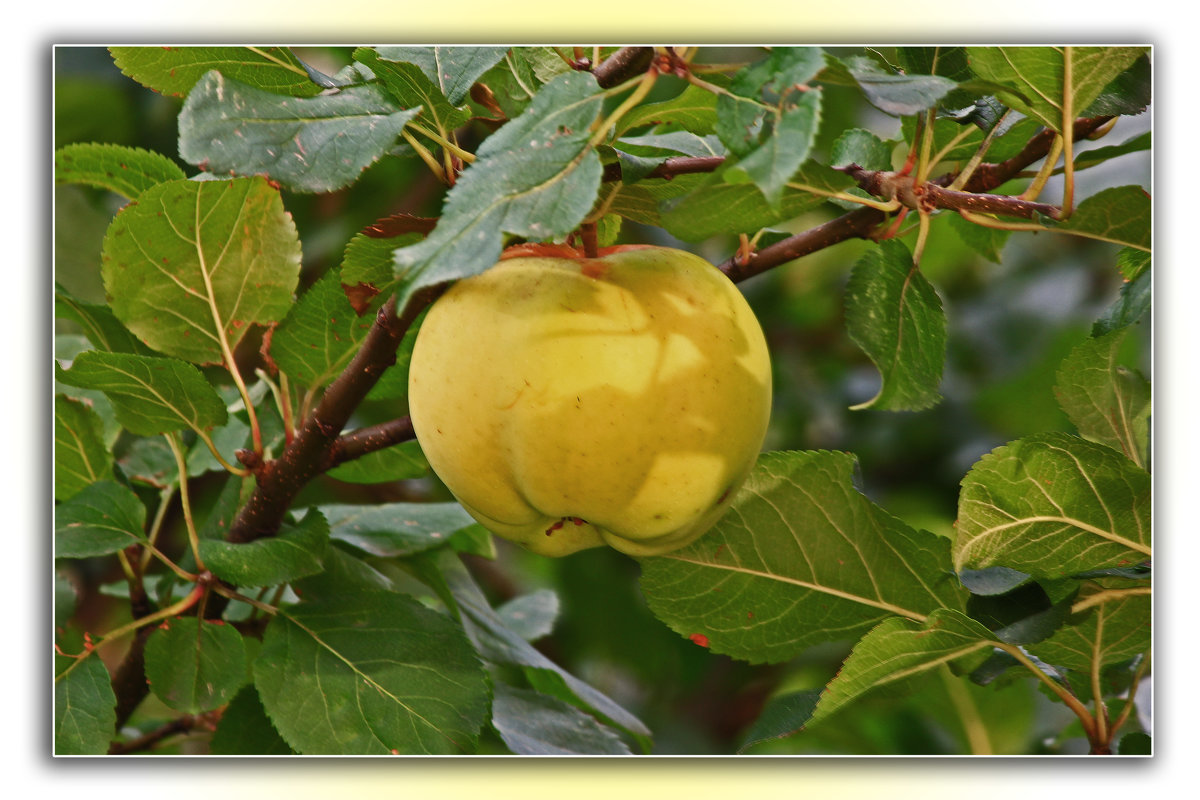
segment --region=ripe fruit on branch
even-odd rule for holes
[[[767,345],[754,314],[733,283],[704,259],[683,251],[657,247],[609,247],[592,259],[564,246],[528,245],[511,248],[494,268],[453,285],[431,308],[419,331],[410,363],[409,404],[414,431],[432,468],[469,513],[492,532],[541,554],[556,556],[606,544],[633,556],[661,554],[690,542],[714,525],[751,468],[762,444],[770,412],[771,378]]]

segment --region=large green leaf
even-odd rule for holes
[[[628,131],[647,126],[685,130],[702,136],[713,132],[718,119],[716,111],[717,96],[711,92],[689,84],[682,92],[670,100],[640,105],[622,117],[618,124],[617,135],[622,138]]]
[[[716,235],[745,233],[750,236],[762,229],[798,216],[824,202],[824,197],[799,189],[783,189],[777,206],[772,207],[758,187],[751,183],[725,183],[723,170],[709,177],[684,196],[673,198],[665,197],[657,203],[662,218],[634,216],[624,204],[639,196],[638,190],[646,191],[645,184],[624,188],[615,208],[636,221],[660,224],[672,235],[684,241],[698,242]],[[845,187],[851,183],[846,178]]]
[[[950,609],[938,609],[923,622],[895,617],[882,622],[859,641],[833,680],[828,684],[808,724],[816,724],[867,692],[880,687],[921,676],[943,665],[950,665],[966,670],[979,665],[997,644],[988,629],[961,613]]]
[[[342,288],[337,271],[331,271],[310,287],[272,333],[269,344],[269,354],[280,370],[306,387],[323,387],[339,375],[356,352],[376,320],[373,315],[358,317]]]
[[[127,75],[142,84],[160,93],[183,97],[200,78],[211,70],[217,70],[228,76],[261,89],[297,96],[311,96],[321,92],[323,88],[312,81],[308,71],[287,47],[215,47],[174,46],[170,47],[110,47],[117,66]]]
[[[142,149],[109,144],[77,143],[62,148],[55,153],[55,182],[60,183],[75,183],[91,185],[110,190],[135,201],[143,191],[159,183],[187,178],[182,169],[167,156]]]
[[[329,477],[350,483],[375,484],[391,481],[417,479],[428,473],[428,463],[417,442],[411,440],[373,451],[339,465],[326,473]],[[385,376],[398,368],[399,364],[389,368]]]
[[[216,72],[208,73],[190,93],[179,118],[180,157],[215,174],[266,175],[288,188],[303,192],[326,192],[346,187],[393,146],[404,127],[418,112],[418,108],[402,109],[377,85],[352,86],[318,97],[292,98],[250,87]]]
[[[946,320],[937,292],[920,271],[906,245],[891,238],[865,254],[854,267],[846,291],[846,322],[850,338],[863,349],[880,370],[883,385],[873,398],[854,407],[858,409],[919,410],[931,406],[941,398],[938,389],[944,363],[946,336]]]
[[[1055,391],[1060,405],[1084,438],[1106,444],[1123,453],[1139,466],[1144,466],[1149,439],[1150,385],[1140,374],[1118,363],[1120,347],[1128,329],[1122,328],[1105,335],[1087,340],[1075,348],[1059,369]]]
[[[502,46],[443,46],[427,47],[405,46],[384,46],[375,49],[381,57],[390,61],[411,63],[418,66],[427,78],[453,106],[465,101],[472,86],[481,76],[504,58],[509,48]]]
[[[116,698],[112,688],[109,672],[100,658],[92,655],[76,666],[74,657],[55,656],[56,677],[54,687],[55,715],[54,752],[59,755],[94,755],[106,753],[115,732],[116,720]]]
[[[1021,571],[1036,578],[1057,578],[1099,569],[1133,566],[1151,558],[1151,476],[1116,450],[1070,435],[1056,432],[1035,435],[1001,446],[979,460],[962,481],[953,556],[956,571],[1001,566]]]
[[[778,208],[786,183],[806,159],[815,140],[821,117],[821,94],[819,90],[811,90],[802,94],[793,106],[781,111],[769,138],[756,149],[743,157],[730,171],[729,176],[745,176],[759,188],[771,206]]]
[[[501,253],[503,232],[541,241],[570,233],[593,207],[602,174],[601,162],[590,142],[592,124],[601,108],[602,97],[593,75],[571,71],[543,87],[527,111],[487,138],[476,153],[477,157],[448,194],[442,216],[432,233],[422,242],[395,251],[396,278],[402,285],[399,307],[420,288],[474,275],[495,264]],[[343,282],[352,285],[362,280],[343,267]]]
[[[232,351],[254,324],[278,322],[291,307],[299,276],[300,246],[294,222],[284,209],[279,192],[261,177],[216,181],[170,181],[150,188],[117,215],[105,237],[102,270],[105,288],[116,316],[144,342],[157,351],[202,364],[223,363],[225,346]]]
[[[730,508],[713,529],[691,545],[660,557],[642,559],[642,588],[652,611],[678,633],[708,645],[714,651],[756,663],[785,661],[816,643],[855,638],[891,615],[921,620],[940,607],[963,608],[966,594],[950,569],[949,543],[932,534],[912,529],[871,502],[852,485],[856,461],[851,454],[828,452],[764,453]]]
[[[1152,243],[1152,203],[1150,195],[1141,186],[1129,185],[1104,189],[1081,202],[1069,219],[1053,228],[1150,252]]]
[[[373,555],[385,557],[406,556],[446,544],[455,532],[478,524],[457,502],[439,503],[391,503],[375,505],[325,505],[318,508],[329,522],[331,537],[344,542]]]
[[[513,753],[524,755],[630,755],[630,750],[614,731],[582,711],[564,702],[538,692],[498,683],[495,687],[492,722],[500,737]]]
[[[72,296],[61,287],[56,285],[55,290],[55,319],[68,319],[78,324],[82,329],[85,337],[96,349],[111,352],[122,352],[153,356],[154,352],[134,336],[115,316],[108,305],[86,303]]]
[[[247,680],[246,655],[242,636],[237,629],[218,620],[202,620],[192,615],[166,621],[151,633],[145,648],[145,675],[154,695],[170,708],[190,714],[211,710],[227,703]]]
[[[967,49],[969,63],[973,71],[982,78],[1008,86],[1011,90],[1002,94],[1002,100],[1058,132],[1063,130],[1064,100],[1069,94],[1074,115],[1078,115],[1101,94],[1108,84],[1145,52],[1143,47],[1093,47],[1010,46],[1006,47],[971,47]],[[1070,75],[1069,87],[1067,81],[1068,66]]]
[[[86,404],[61,394],[54,397],[54,496],[57,501],[66,500],[81,490],[97,481],[112,478],[113,456],[103,439],[103,427],[99,416]]]
[[[226,405],[196,366],[177,359],[97,351],[86,351],[78,355],[66,371],[56,362],[56,379],[64,384],[101,391],[112,402],[118,422],[133,434],[148,436],[186,428],[202,431],[224,424],[228,417]]]
[[[291,746],[303,754],[443,754],[469,751],[485,720],[489,696],[484,671],[462,630],[447,617],[422,606],[412,598],[392,592],[367,591],[300,604],[281,612],[268,627],[254,670],[255,685],[272,722]]]
[[[457,555],[446,549],[437,552],[436,568],[459,611],[464,628],[480,654],[487,662],[524,668],[527,676],[542,693],[557,697],[627,731],[644,744],[649,744],[650,732],[640,720],[609,697],[565,670],[530,644],[519,631],[507,625],[504,618],[494,610]]]
[[[216,755],[242,756],[249,755],[294,755],[295,753],[279,735],[267,717],[254,686],[247,686],[242,688],[223,711],[217,727],[209,743],[209,754]]]
[[[231,583],[250,586],[272,586],[321,572],[328,548],[329,532],[328,524],[319,512],[311,509],[299,523],[285,526],[278,535],[244,543],[232,543],[217,539],[201,539],[200,544],[200,556],[206,567],[218,577]]]
[[[436,131],[447,134],[464,124],[470,117],[470,110],[464,106],[457,106],[450,102],[440,88],[422,70],[420,66],[406,61],[398,61],[381,58],[375,50],[360,47],[355,53],[355,58],[367,66],[402,108],[408,109],[420,106],[420,119],[433,126]]]
[[[1048,639],[1029,647],[1030,652],[1047,663],[1087,673],[1104,666],[1121,662],[1150,650],[1152,623],[1152,602],[1149,581],[1132,581],[1115,578],[1100,578],[1087,584],[1076,599],[1076,606],[1083,606],[1078,616]]]
[[[146,540],[144,532],[146,509],[136,494],[127,487],[108,480],[91,484],[55,508],[55,537],[54,554],[56,558],[85,558],[110,554]]]
[[[873,60],[862,56],[852,56],[841,61],[870,103],[886,113],[901,116],[917,114],[935,105],[958,85],[955,81],[940,75],[905,74],[886,70]]]

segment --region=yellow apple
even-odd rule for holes
[[[691,542],[715,524],[751,468],[762,445],[770,413],[771,375],[766,341],[753,312],[734,284],[710,263],[685,251],[658,247],[609,247],[593,259],[561,246],[512,247],[497,265],[450,288],[430,309],[418,333],[410,364],[409,411],[417,438],[434,472],[473,517],[494,533],[543,555],[558,556],[606,544],[633,556],[661,554]]]

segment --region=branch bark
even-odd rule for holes
[[[257,485],[251,496],[232,524],[226,538],[230,542],[246,542],[275,534],[295,496],[312,478],[337,464],[335,452],[338,438],[353,412],[386,369],[394,363],[397,349],[406,331],[421,311],[443,291],[444,287],[438,285],[417,293],[402,312],[397,315],[393,298],[378,311],[374,325],[353,360],[326,391],[317,407],[302,424],[301,429],[277,460],[262,465],[256,473]]]
[[[653,47],[624,47],[611,54],[593,69],[592,73],[602,88],[610,88],[647,70],[653,61],[654,51]]]
[[[809,230],[783,240],[752,254],[745,262],[734,256],[717,267],[736,283],[816,251],[853,238],[869,238],[888,215],[876,209],[863,207]],[[1002,162],[980,164],[965,185],[965,191],[957,194],[990,192],[1048,154],[1056,134],[1049,128],[1034,136],[1018,154]],[[1073,134],[1076,139],[1084,138],[1107,124],[1112,117],[1079,118],[1075,123]],[[953,182],[954,174],[942,176],[926,185],[941,188]]]

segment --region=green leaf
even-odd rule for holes
[[[1143,47],[1074,47],[1014,46],[1010,47],[967,47],[969,64],[974,72],[981,77],[1009,87],[1009,91],[1002,93],[1001,100],[1056,131],[1063,131],[1064,100],[1068,91],[1065,68],[1069,62],[1071,78],[1070,88],[1071,106],[1077,116],[1098,97],[1108,84],[1145,52]]]
[[[939,75],[919,75],[901,74],[887,71],[874,61],[863,56],[852,56],[841,61],[870,103],[885,113],[897,116],[917,114],[935,105],[958,85],[955,81]]]
[[[971,222],[957,214],[948,215],[949,224],[962,241],[980,255],[992,262],[998,264],[1002,263],[1001,252],[1012,234],[1011,231],[988,227]]]
[[[112,478],[113,457],[103,438],[103,425],[101,419],[89,405],[58,393],[54,399],[54,498],[63,502],[94,482]]]
[[[279,321],[291,307],[299,275],[301,248],[294,223],[283,207],[280,195],[265,179],[256,177],[221,181],[176,181],[155,185],[117,215],[105,237],[101,274],[116,317],[145,343],[160,352],[202,364],[223,363],[225,350],[233,351],[255,322],[264,325]]]
[[[256,485],[256,479],[251,475],[243,476],[229,474],[215,500],[211,502],[207,517],[200,526],[198,533],[201,539],[224,539],[226,534],[241,508],[249,499]]]
[[[596,198],[602,174],[601,162],[590,142],[590,126],[601,109],[602,98],[594,78],[589,73],[573,72],[560,76],[542,88],[527,111],[487,138],[477,151],[477,159],[465,171],[447,196],[442,216],[433,232],[422,242],[395,251],[396,278],[403,283],[397,305],[402,309],[411,295],[422,287],[448,282],[482,272],[499,260],[504,232],[540,241],[564,235],[574,229],[591,209]],[[343,281],[352,285],[358,279],[343,272]]]
[[[200,371],[193,365],[171,358],[91,351],[77,355],[70,369],[64,370],[56,363],[56,379],[67,385],[102,391],[113,405],[118,421],[131,433],[148,436],[186,428],[201,431],[224,424],[229,416],[225,404]]]
[[[420,47],[387,46],[375,48],[382,58],[395,62],[404,62],[417,65],[427,78],[452,105],[461,104],[467,97],[473,84],[484,74],[503,59],[510,48],[499,46],[477,47]]]
[[[515,597],[495,610],[508,629],[515,632],[528,641],[535,641],[549,634],[552,630],[559,611],[559,600],[557,594],[551,590],[544,589]]]
[[[514,754],[522,755],[631,755],[630,751],[613,730],[605,726],[589,715],[559,700],[541,693],[497,683],[495,687],[492,723],[503,741]]]
[[[444,549],[437,553],[436,567],[458,609],[465,631],[484,660],[491,663],[512,665],[524,668],[527,676],[539,691],[557,697],[598,716],[601,720],[627,731],[645,745],[649,744],[650,732],[641,721],[609,697],[563,669],[536,649],[517,631],[507,626],[504,619],[493,609],[456,554]]]
[[[1121,739],[1118,748],[1118,755],[1139,756],[1149,756],[1153,755],[1152,741],[1151,736],[1143,732],[1137,731],[1123,735]]]
[[[278,535],[245,543],[232,543],[217,539],[201,539],[200,544],[200,556],[206,567],[221,579],[237,585],[252,586],[273,586],[322,571],[328,547],[329,525],[318,511],[311,509],[299,523],[286,526]]]
[[[783,191],[787,182],[806,159],[815,140],[821,117],[821,94],[819,90],[811,90],[802,94],[794,107],[782,111],[768,139],[760,146],[747,154],[731,168],[731,174],[744,174],[757,185],[770,205],[777,208],[780,204]]]
[[[1150,195],[1140,186],[1129,185],[1104,189],[1081,202],[1069,219],[1052,228],[1135,248],[1149,253],[1151,246],[1152,218],[1152,204]]]
[[[307,290],[270,336],[269,354],[279,369],[306,387],[317,388],[327,385],[343,371],[374,324],[374,315],[358,317],[342,288],[337,271],[330,271]]]
[[[414,441],[408,441],[368,453],[351,461],[346,462],[330,470],[325,474],[335,479],[352,483],[367,484],[376,484],[391,481],[420,478],[428,473],[428,464],[418,444]],[[396,369],[394,365],[389,371]]]
[[[433,125],[436,130],[446,135],[464,124],[470,117],[470,111],[465,107],[459,107],[449,102],[439,87],[427,76],[418,65],[400,60],[389,60],[380,57],[376,51],[368,48],[358,48],[355,52],[355,58],[367,66],[372,71],[391,97],[404,109],[420,107],[420,119]]]
[[[535,73],[527,54],[530,48],[511,48],[497,64],[481,76],[479,82],[487,87],[506,118],[515,118],[525,111],[542,82]]]
[[[61,184],[85,184],[109,190],[135,201],[143,191],[160,183],[187,178],[185,172],[173,161],[164,155],[142,149],[109,144],[76,143],[64,147],[55,152],[55,182]]]
[[[966,596],[951,570],[948,542],[928,532],[915,531],[874,504],[852,485],[856,459],[848,453],[820,452],[764,453],[723,518],[697,542],[661,557],[641,559],[643,592],[652,611],[680,635],[707,642],[712,651],[756,663],[785,661],[813,644],[856,637],[887,617],[899,615],[919,620],[940,607],[962,608]]]
[[[768,700],[761,713],[744,736],[738,749],[740,753],[753,746],[764,742],[789,736],[799,731],[808,723],[819,700],[822,690],[803,690],[777,696]]]
[[[218,70],[225,75],[260,89],[296,96],[312,96],[321,92],[322,88],[313,82],[303,64],[286,47],[208,47],[177,46],[173,47],[110,47],[116,65],[123,73],[145,86],[163,94],[181,97],[187,94],[201,77],[211,70]]]
[[[996,449],[978,461],[964,479],[960,495],[954,557],[955,570],[978,569],[997,565],[1019,570],[1037,578],[1059,578],[1091,570],[1137,564],[1150,558],[1151,481],[1148,473],[1111,448],[1062,433],[1045,433],[1018,440]]]
[[[761,190],[753,183],[724,183],[724,169],[708,177],[706,182],[684,196],[668,201],[663,205],[660,224],[673,236],[687,242],[698,242],[717,235],[746,233],[753,234],[759,230],[795,217],[820,205],[826,198],[798,189],[783,189],[778,207],[774,208],[768,203]],[[623,195],[638,187],[628,187],[621,191]]]
[[[88,486],[55,508],[55,537],[54,554],[56,558],[85,558],[115,553],[133,544],[145,542],[145,528],[146,508],[131,489],[111,481],[99,481]]]
[[[996,644],[989,630],[963,614],[949,609],[939,609],[930,614],[923,622],[899,618],[884,620],[857,643],[834,679],[826,686],[809,724],[818,723],[867,692],[896,682],[921,676],[944,664],[969,669],[971,664],[978,666]]]
[[[869,170],[889,170],[892,166],[892,156],[893,143],[884,141],[870,131],[859,128],[852,128],[844,131],[833,143],[829,161],[830,166],[846,166],[854,164]]]
[[[1117,255],[1117,262],[1118,268],[1125,280],[1129,282],[1135,281],[1151,269],[1151,253],[1132,248],[1124,248]]]
[[[300,192],[328,192],[350,185],[369,166],[388,152],[407,123],[417,115],[419,109],[400,109],[378,85],[347,87],[330,94],[307,98],[292,98],[253,88],[213,71],[205,76],[190,93],[179,116],[180,157],[214,174],[267,175],[287,188]]]
[[[292,747],[304,754],[443,754],[469,751],[485,719],[489,700],[484,671],[461,629],[446,617],[401,594],[369,591],[297,605],[280,613],[267,629],[254,669],[254,680],[263,704],[276,729]]]
[[[1149,419],[1151,408],[1150,385],[1140,374],[1119,364],[1120,348],[1128,328],[1122,328],[1106,335],[1086,340],[1075,348],[1059,369],[1055,391],[1059,404],[1083,437],[1109,446],[1123,453],[1139,466],[1145,466],[1145,456],[1149,442]]]
[[[394,264],[392,255],[395,250],[418,242],[433,229],[436,220],[400,214],[381,220],[369,233],[359,233],[347,245],[340,270],[343,287],[357,313],[362,314],[371,308],[382,287],[392,283],[394,276]],[[379,303],[386,299],[386,295],[378,298]]]
[[[802,89],[820,70],[823,64],[823,53],[818,47],[781,47],[772,49],[765,58],[744,68],[735,75],[730,83],[729,92],[720,94],[717,99],[715,132],[731,151],[741,157],[747,157],[759,147],[774,148],[772,141],[781,131],[788,142],[783,147],[784,152],[791,152],[806,139],[810,144],[818,121],[819,101],[808,98]],[[784,120],[797,107],[801,111],[784,125]],[[772,160],[769,152],[758,160]],[[769,120],[775,124],[771,126],[764,124]]]
[[[391,503],[376,505],[325,505],[317,508],[329,522],[331,538],[347,543],[364,552],[383,557],[406,556],[446,544],[455,532],[478,524],[457,502],[439,503]]]
[[[341,547],[331,546],[326,555],[322,572],[294,581],[291,586],[296,595],[307,601],[352,594],[364,591],[397,591],[394,581],[374,567],[365,559],[352,555]]]
[[[1152,600],[1149,581],[1132,582],[1118,579],[1101,579],[1086,584],[1076,600],[1076,607],[1087,606],[1066,625],[1049,638],[1027,648],[1040,659],[1056,666],[1090,673],[1099,667],[1118,663],[1149,651],[1151,646],[1152,620]]]
[[[134,336],[116,317],[107,305],[89,304],[76,299],[60,287],[56,285],[55,298],[55,317],[59,319],[69,319],[80,325],[87,339],[96,349],[112,352],[120,352],[154,356],[154,352]]]
[[[629,131],[652,125],[657,129],[667,128],[687,131],[693,134],[706,135],[714,132],[718,120],[716,95],[711,92],[689,84],[682,92],[670,100],[637,106],[620,119],[616,133],[616,138],[624,138]]]
[[[1075,168],[1078,170],[1098,165],[1106,162],[1111,159],[1132,153],[1150,151],[1152,150],[1152,131],[1146,131],[1120,144],[1094,148],[1078,153],[1075,159]]]
[[[1138,323],[1151,309],[1153,297],[1153,284],[1151,271],[1147,269],[1122,286],[1118,298],[1093,325],[1092,336],[1101,336],[1116,330]]]
[[[74,657],[55,656],[56,677],[54,687],[55,713],[54,752],[58,755],[105,755],[115,734],[116,722],[116,698],[112,688],[109,672],[99,657],[92,655],[76,666]],[[69,667],[71,672],[63,675]]]
[[[193,616],[172,618],[150,633],[145,650],[145,675],[153,694],[170,708],[186,713],[193,714],[213,709],[227,703],[247,680],[246,655],[242,636],[236,628],[219,620],[201,620]]]
[[[294,755],[295,753],[280,736],[268,718],[256,691],[251,685],[241,689],[234,697],[224,711],[209,743],[209,752],[213,755],[243,756],[248,755]]]
[[[865,351],[881,372],[882,385],[875,397],[857,405],[853,409],[920,410],[935,404],[940,398],[938,390],[945,356],[946,320],[937,292],[920,271],[907,247],[901,241],[890,239],[864,254],[853,269],[846,291],[846,323],[850,338]]]
[[[1151,103],[1153,84],[1153,70],[1148,52],[1144,52],[1125,70],[1109,83],[1091,103],[1076,115],[1081,117],[1104,116],[1136,115],[1145,111]]]

